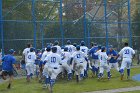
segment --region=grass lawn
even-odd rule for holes
[[[120,75],[117,71],[113,70],[112,73],[113,77],[109,80],[108,80],[105,78],[101,79],[103,80],[98,81],[97,78],[93,78],[89,77],[89,78],[84,80],[77,84],[75,81],[76,80],[69,81],[69,82],[65,80],[58,80],[55,85],[54,88],[54,93],[80,93],[89,91],[104,90],[111,89],[122,88],[127,87],[140,86],[140,82],[138,82],[131,80],[125,80],[121,81],[120,79]],[[42,89],[42,85],[39,83],[38,82],[38,81],[34,79],[31,83],[27,83],[25,79],[20,79],[22,80],[14,80],[13,87],[12,89],[8,90],[6,89],[7,85],[7,82],[2,84],[0,84],[0,93],[49,93],[47,89]],[[136,75],[134,74],[138,74],[140,73],[139,68],[132,68],[131,71],[131,76]],[[140,93],[136,91],[136,92],[133,93]],[[106,78],[106,75],[105,76]]]

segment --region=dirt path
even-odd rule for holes
[[[115,93],[124,92],[128,92],[133,91],[140,90],[140,86],[135,86],[137,87],[124,88],[115,89],[109,90],[96,91],[92,92],[83,92],[86,93]]]

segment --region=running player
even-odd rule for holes
[[[119,72],[118,61],[116,60],[117,54],[118,53],[114,50],[112,45],[110,45],[109,50],[107,53],[108,56],[112,58],[109,60],[109,64],[111,70],[112,66],[114,68]]]
[[[34,72],[34,64],[36,59],[35,50],[34,48],[30,48],[30,51],[27,56],[27,61],[26,65],[27,75],[27,82],[30,82],[30,78],[33,76]]]
[[[71,75],[72,77],[72,71],[69,65],[68,66],[68,61],[70,61],[71,55],[68,51],[68,48],[66,46],[64,49],[64,53],[63,51],[61,57],[62,55],[62,62],[61,60],[60,64],[62,68],[62,71],[66,70],[68,74],[68,80],[71,80],[72,79]]]
[[[76,74],[76,78],[77,84],[79,81],[80,80],[83,78],[84,72],[84,64],[85,60],[86,60],[88,64],[88,60],[86,56],[83,52],[80,51],[80,47],[79,44],[76,48],[77,51],[74,52],[71,59],[70,63],[71,65],[73,61],[73,66],[74,64],[73,68]],[[79,77],[79,75],[80,75],[80,76]]]
[[[88,47],[85,46],[85,42],[83,41],[81,41],[80,51],[83,52],[86,56],[88,59]],[[87,64],[87,62],[84,62],[84,77],[88,77],[87,69],[88,71],[87,66],[91,64]]]
[[[101,45],[97,46],[96,42],[89,52],[89,56],[90,54],[92,58],[91,57],[92,69],[93,75],[94,75],[98,76],[99,66],[99,61],[98,56],[101,51],[101,46],[99,46]]]
[[[2,60],[0,58],[0,62],[2,62],[2,75],[1,75],[4,80],[6,80],[6,76],[9,75],[10,79],[9,77],[9,83],[7,87],[9,90],[11,87],[11,85],[14,77],[13,74],[13,69],[16,70],[16,68],[15,64],[16,60],[14,56],[15,51],[12,49],[10,49],[9,52],[9,54],[3,57]]]
[[[131,78],[130,77],[130,69],[132,61],[132,58],[136,57],[135,56],[135,51],[130,47],[129,47],[128,43],[125,43],[124,46],[124,48],[120,51],[118,57],[117,55],[117,59],[119,56],[122,56],[123,59],[122,60],[120,71],[121,75],[121,80],[123,80],[124,73],[124,69],[127,68],[127,79]]]
[[[106,49],[107,48],[103,47],[102,46],[101,51],[99,54],[100,65],[100,69],[98,70],[100,70],[98,78],[99,79],[103,77],[103,73],[105,69],[106,70],[108,77],[109,80],[110,78],[110,68],[107,61],[109,58],[106,53]]]
[[[55,83],[56,78],[59,73],[61,72],[60,65],[59,65],[61,61],[61,57],[58,53],[57,55],[57,47],[52,47],[52,53],[48,55],[45,59],[46,63],[44,67],[44,68],[47,72],[47,73],[50,78],[50,88],[49,88],[51,93],[52,93],[52,88]]]

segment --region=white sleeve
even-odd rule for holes
[[[45,58],[45,56],[43,52],[41,59],[43,62]]]
[[[25,48],[23,51],[23,55],[25,55]]]
[[[42,61],[48,61],[48,57],[49,56],[45,57],[46,58]]]
[[[34,60],[36,60],[36,55],[34,55]]]
[[[105,53],[105,58],[108,59],[107,53],[106,55]]]
[[[124,50],[123,48],[119,53],[119,55],[122,55]]]
[[[99,49],[98,51],[93,54],[95,55],[99,55],[99,51],[100,53]]]
[[[135,52],[132,48],[132,53],[134,56]]]

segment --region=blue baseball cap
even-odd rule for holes
[[[64,51],[68,51],[68,47],[64,47]]]
[[[80,46],[78,44],[76,47],[76,50],[80,50]]]
[[[14,49],[10,49],[9,52],[11,54],[15,53],[16,51]]]
[[[101,51],[104,51],[106,49],[105,46],[102,46],[101,49]]]
[[[81,46],[84,46],[85,44],[85,42],[83,41],[81,41]]]

